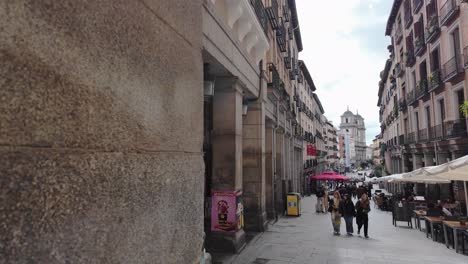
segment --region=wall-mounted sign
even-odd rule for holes
[[[317,150],[315,146],[311,145],[307,145],[307,156],[317,156]]]

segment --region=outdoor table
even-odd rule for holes
[[[435,241],[434,228],[434,224],[442,224],[443,220],[442,217],[441,217],[428,216],[424,217],[426,221],[426,237],[428,237],[429,233],[427,226],[427,222],[429,222],[429,224],[431,231],[432,240]]]
[[[420,225],[421,218],[425,217],[427,213],[425,210],[413,210],[413,211],[415,218],[415,227],[417,227],[421,232],[421,223]]]
[[[458,232],[459,230],[462,231],[468,230],[468,225],[461,225],[459,221],[443,221],[443,227],[445,240],[447,248],[449,248],[450,247],[448,239],[448,231],[447,231],[450,227],[453,231],[453,247],[456,251],[458,254]]]

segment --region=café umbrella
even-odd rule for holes
[[[334,172],[325,172],[323,173],[318,175],[310,176],[310,179],[313,180],[319,180],[342,181],[346,181],[350,180],[350,178],[336,173]]]

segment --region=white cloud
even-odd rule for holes
[[[388,41],[384,35],[385,26],[389,10],[382,10],[381,0],[357,0],[335,1],[307,0],[297,0],[297,7],[304,49],[300,54],[300,58],[305,61],[314,80],[319,97],[325,110],[325,115],[338,127],[341,114],[346,110],[347,106],[355,113],[357,109],[365,119],[367,128],[367,143],[370,144],[372,139],[379,133],[378,110],[376,105],[378,88],[379,74],[383,67],[388,55],[386,48]],[[382,43],[382,47],[376,46],[380,51],[370,50],[368,41],[375,39],[378,43]],[[379,30],[378,34],[369,36],[369,31],[377,26]],[[367,39],[357,32],[367,32]]]

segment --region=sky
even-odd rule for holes
[[[333,1],[315,0],[296,0],[296,4],[304,50],[299,54],[299,58],[305,61],[317,89],[316,92],[324,108],[326,117],[338,128],[340,121],[340,116],[349,108],[355,115],[357,110],[361,116],[365,119],[367,144],[371,144],[376,135],[380,133],[379,110],[377,106],[379,74],[383,69],[386,61],[389,57],[387,47],[390,43],[390,38],[385,36],[386,23],[390,12],[393,1],[389,0],[337,0]]]

